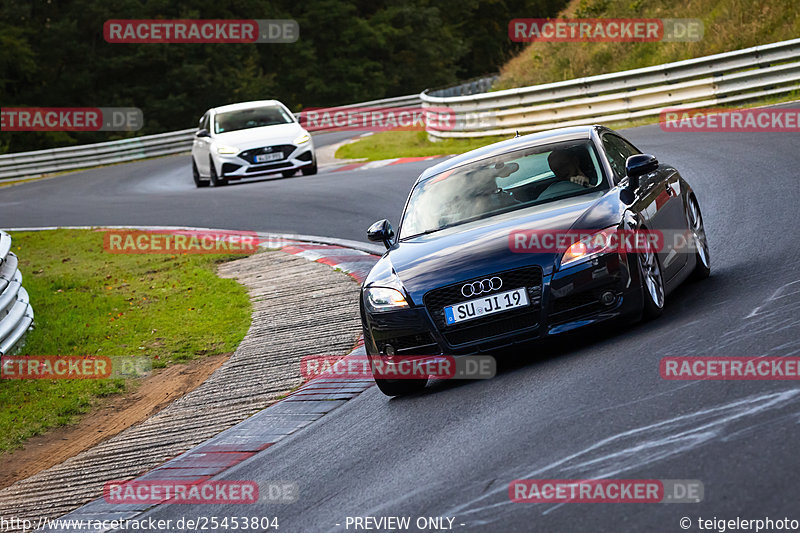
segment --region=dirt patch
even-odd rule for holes
[[[100,400],[90,412],[82,416],[78,424],[52,429],[44,434],[28,439],[23,448],[2,456],[4,466],[0,475],[0,489],[62,462],[93,446],[150,417],[171,403],[194,389],[202,383],[232,355],[222,354],[192,361],[186,364],[177,364],[158,370],[135,385],[131,392]]]

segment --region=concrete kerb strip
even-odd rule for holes
[[[226,471],[272,446],[281,440],[308,426],[374,385],[372,381],[362,380],[347,381],[339,379],[325,382],[326,388],[320,387],[319,379],[325,380],[324,374],[302,386],[292,394],[203,443],[136,479],[143,481],[166,480],[179,480],[187,482],[198,482],[216,479]],[[101,497],[61,517],[62,520],[107,521],[126,519],[132,520],[159,504],[109,504]],[[54,533],[88,531],[84,528],[40,529]],[[346,357],[363,356],[366,352],[361,344]]]
[[[337,158],[335,155],[338,149],[343,146],[357,142],[362,138],[371,134],[372,133],[367,133],[340,142],[325,146],[320,147],[315,149],[319,168],[325,168],[363,161],[360,159],[345,159]]]
[[[388,166],[425,161],[430,161],[450,156],[435,155],[431,156],[405,157],[373,161],[358,161],[346,164],[333,169],[331,172],[336,172],[358,170],[371,170]]]
[[[194,482],[210,479],[264,450],[286,437],[307,426],[374,385],[374,381],[361,379],[347,380],[336,379],[326,380],[323,375],[303,384],[288,396],[137,478],[142,480],[177,479]],[[369,244],[323,237],[265,233],[257,233],[264,247],[269,248],[271,243],[282,243],[281,251],[342,270],[360,283],[378,258],[369,251],[382,248]],[[106,503],[102,498],[90,502],[61,517],[65,519],[97,520],[128,519],[139,515],[157,504],[126,505]],[[179,227],[126,227],[119,229],[159,230],[170,229],[212,231],[227,231],[218,229]],[[105,229],[109,226],[87,226],[83,227],[14,228],[9,231],[31,231],[51,229]],[[357,357],[365,354],[362,338],[346,357]],[[77,531],[78,529],[43,529],[47,531]],[[354,243],[358,248],[345,246]]]
[[[190,483],[216,479],[227,470],[265,450],[281,440],[308,426],[372,386],[372,383],[358,382],[356,386],[340,380],[342,391],[330,390],[311,397],[301,395],[296,397],[305,386],[286,398],[261,411],[209,440],[143,475],[135,479],[143,481],[166,480],[178,480]],[[99,498],[61,517],[62,520],[110,520],[133,519],[159,504],[111,504]],[[87,531],[80,528],[43,529],[40,531],[65,532]]]

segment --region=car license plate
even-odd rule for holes
[[[525,287],[513,290],[490,295],[466,301],[452,306],[448,306],[444,308],[445,318],[448,325],[460,322],[474,319],[512,309],[523,307],[529,305],[529,300]]]
[[[258,163],[273,161],[283,159],[283,152],[276,152],[275,153],[261,154],[255,156],[255,162]]]

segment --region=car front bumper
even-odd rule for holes
[[[256,162],[253,156],[247,154],[248,150],[235,154],[215,154],[218,176],[227,179],[237,179],[260,176],[305,168],[314,165],[316,161],[313,144],[309,142],[295,147],[291,152],[287,149],[283,158],[275,161],[263,162]]]
[[[373,354],[385,353],[388,344],[397,355],[460,355],[492,352],[507,347],[617,319],[638,318],[642,308],[642,295],[638,269],[633,255],[609,254],[541,278],[541,285],[537,288],[529,280],[525,286],[531,296],[531,305],[523,311],[516,312],[508,311],[451,326],[444,325],[439,318],[441,304],[413,306],[403,310],[375,313],[362,309],[366,349]]]

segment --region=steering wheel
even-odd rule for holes
[[[557,181],[549,186],[538,196],[537,200],[547,199],[555,196],[559,196],[563,194],[581,190],[584,190],[586,187],[582,185],[574,183],[570,181]]]

